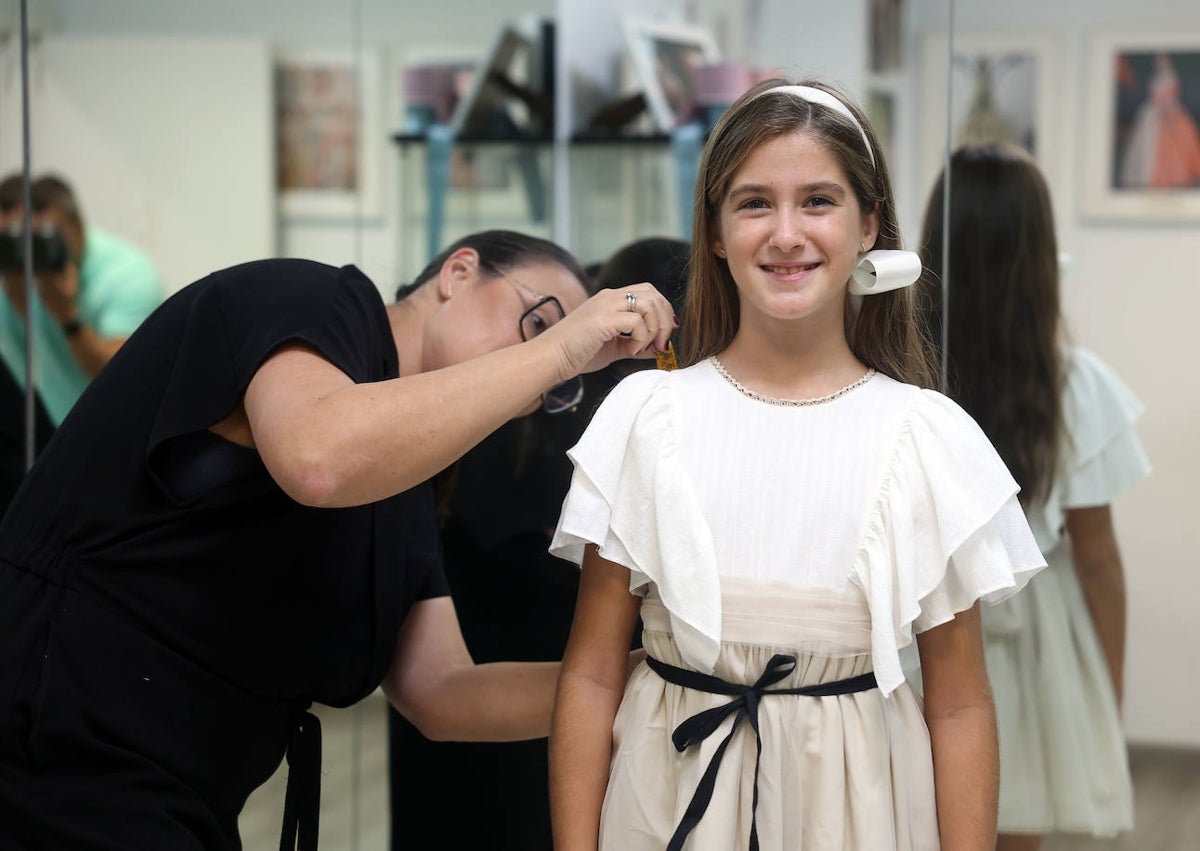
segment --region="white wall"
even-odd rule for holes
[[[166,295],[217,268],[271,254],[275,240],[270,52],[260,39],[207,37],[70,36],[49,35],[37,40],[30,52],[30,125],[32,174],[59,173],[77,192],[86,220],[146,248],[162,277]],[[5,173],[22,168],[20,89],[10,74],[0,91],[0,169]],[[11,66],[16,51],[10,42],[0,62]],[[171,74],[146,72],[170,66]]]

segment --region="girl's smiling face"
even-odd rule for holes
[[[712,249],[726,260],[739,292],[742,323],[775,320],[825,318],[842,323],[847,283],[862,251],[872,248],[878,229],[878,216],[873,212],[864,214],[849,179],[836,156],[826,146],[801,129],[773,137],[755,149],[736,172],[719,210],[719,234]]]

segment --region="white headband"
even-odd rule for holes
[[[835,111],[847,118],[859,131],[871,161],[872,167],[876,167],[875,156],[868,136],[863,127],[848,106],[837,97],[823,90],[814,87],[799,85],[782,85],[765,90],[756,95],[755,99],[764,95],[775,93],[787,93],[809,102],[819,104]]]

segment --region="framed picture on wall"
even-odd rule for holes
[[[1058,161],[1059,129],[1057,125],[1059,65],[1062,48],[1057,38],[1039,33],[961,33],[955,35],[953,60],[948,62],[948,45],[945,35],[929,35],[923,47],[925,116],[922,125],[920,186],[930,188],[943,167],[947,142],[952,149],[969,142],[1005,141],[1023,146],[1038,162],[1052,187],[1062,184]]]
[[[377,56],[369,51],[358,57],[344,51],[310,49],[279,51],[275,67],[276,141],[276,185],[281,216],[290,220],[350,220],[380,216],[380,160],[383,136],[380,95],[380,64]]]
[[[883,149],[885,158],[888,163],[897,163],[897,92],[881,86],[872,86],[866,90],[863,105],[868,118]]]
[[[1200,222],[1200,30],[1191,33],[1169,32],[1118,32],[1093,34],[1088,59],[1088,93],[1081,209],[1085,217],[1097,219]]]
[[[902,44],[903,34],[903,0],[871,0],[869,7],[869,48],[870,70],[876,74],[884,74],[901,69],[903,64]]]
[[[625,17],[622,21],[629,57],[655,127],[661,132],[667,133],[696,116],[692,71],[695,66],[718,61],[719,51],[711,30],[702,27],[668,25]]]

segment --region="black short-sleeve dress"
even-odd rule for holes
[[[284,825],[299,818],[301,835],[316,829],[308,817],[316,804],[319,733],[310,703],[346,707],[378,687],[393,656],[400,623],[414,601],[449,594],[441,564],[432,491],[427,484],[371,505],[319,510],[293,502],[271,479],[256,452],[225,441],[206,430],[234,411],[257,368],[280,344],[302,341],[361,384],[398,377],[397,353],[379,290],[360,271],[301,260],[278,259],[244,264],[212,274],[176,293],[148,318],[90,385],[30,470],[0,526],[0,833],[11,833],[21,847],[238,848],[237,817],[249,794],[274,772],[286,752],[291,766]]]

